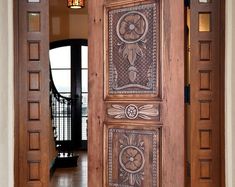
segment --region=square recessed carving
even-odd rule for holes
[[[200,120],[210,120],[211,107],[210,104],[211,106],[211,101],[200,101]]]
[[[199,138],[200,136],[200,149],[211,149],[211,141],[212,143],[211,137],[212,139],[211,132],[212,134],[211,130],[200,130],[199,132],[200,134]]]
[[[109,128],[107,133],[109,137],[106,137],[108,148],[107,160],[108,160],[107,174],[107,178],[108,186],[138,186],[159,187],[160,162],[160,129],[149,130],[145,129],[139,129]]]
[[[33,120],[40,120],[40,105],[39,101],[29,101],[28,104],[28,118],[30,121]]]
[[[108,11],[108,23],[106,24],[108,49],[107,57],[108,61],[106,69],[108,77],[106,81],[106,85],[108,92],[108,96],[111,96],[120,94],[124,95],[137,94],[153,94],[158,95],[160,91],[158,86],[160,81],[160,67],[159,62],[160,52],[159,48],[160,42],[160,22],[159,3],[158,1],[154,3],[129,7],[124,7],[114,8]],[[134,20],[138,18],[138,22]],[[130,28],[126,26],[130,24]]]
[[[29,181],[39,181],[40,179],[40,161],[28,161],[28,177]]]
[[[212,164],[210,159],[203,159],[199,161],[200,163],[200,179],[211,179],[212,174],[212,170],[211,165]]]
[[[39,61],[40,59],[40,42],[38,41],[29,41],[28,43],[28,47],[29,61]]]
[[[199,44],[199,51],[200,61],[210,61],[211,59],[211,41],[200,41]]]
[[[200,12],[199,15],[199,31],[202,32],[210,32],[211,30],[211,13],[209,12]]]
[[[38,12],[28,12],[28,32],[40,32],[40,13]]]
[[[30,131],[28,132],[29,140],[29,150],[31,151],[40,150],[40,132],[36,131],[37,132]]]
[[[40,89],[40,72],[29,72],[29,91],[39,91]]]
[[[209,70],[201,70],[199,71],[200,77],[200,90],[211,90],[211,71]]]

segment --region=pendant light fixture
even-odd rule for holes
[[[78,9],[79,8],[83,8],[85,4],[85,1],[84,3],[85,0],[67,0],[68,7],[71,8]]]

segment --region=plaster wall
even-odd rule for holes
[[[67,39],[87,39],[88,37],[88,15],[76,14],[69,14],[71,15],[57,16],[50,17],[50,41],[64,40]]]
[[[88,18],[87,3],[84,8],[80,9],[71,9],[67,7],[66,2],[67,1],[50,0],[49,16],[50,22],[50,41],[54,41],[68,39],[87,39],[88,37]]]
[[[225,57],[226,55],[225,66],[225,82],[226,80],[225,87],[225,130],[225,159],[226,165],[225,163],[226,171],[226,187],[234,187],[235,185],[235,159],[234,161],[235,155],[235,72],[235,18],[235,11],[233,11],[235,8],[235,1],[233,0],[226,0],[226,42],[225,40],[226,46],[226,50]]]

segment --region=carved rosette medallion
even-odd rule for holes
[[[137,184],[139,187],[141,184],[141,182],[144,178],[144,174],[143,170],[145,162],[144,153],[143,154],[144,148],[144,141],[141,140],[136,137],[134,137],[138,135],[133,134],[129,136],[123,135],[123,136],[119,141],[121,145],[120,146],[122,149],[120,153],[119,154],[119,162],[121,167],[120,170],[120,177],[121,177],[123,182],[129,181],[127,182],[131,185],[133,185]]]
[[[143,153],[138,147],[132,146],[125,146],[127,147],[123,148],[119,156],[119,159],[121,167],[127,172],[134,174],[139,172],[143,169],[144,165],[144,157]]]
[[[143,94],[145,93],[158,94],[158,83],[160,76],[156,73],[158,72],[159,54],[159,16],[158,3],[149,4],[136,6],[125,8],[110,10],[108,14],[109,18],[108,29],[109,53],[109,94]]]
[[[136,105],[132,104],[128,105],[125,109],[125,114],[128,119],[136,119],[138,115],[139,111],[138,113],[138,107]]]
[[[145,186],[154,187],[159,187],[159,129],[151,130],[137,130],[119,129],[113,128],[108,130],[108,176],[109,186],[122,187]],[[146,175],[148,179],[152,181],[151,186],[150,185],[149,181],[145,181]]]
[[[148,21],[145,15],[138,11],[133,11],[129,12],[125,13],[127,14],[122,15],[118,22],[116,29],[116,32],[120,40],[128,44],[135,44],[140,41],[144,41],[144,37],[145,37],[148,30]]]

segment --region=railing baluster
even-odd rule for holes
[[[57,136],[56,141],[65,141],[70,140],[71,142],[71,98],[66,97],[61,95],[57,90],[53,82],[52,77],[51,78],[50,90],[51,98],[51,104],[52,110],[51,108],[52,115],[51,113],[52,121],[52,126],[55,127],[56,127],[55,132],[55,133]]]

